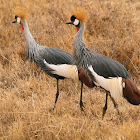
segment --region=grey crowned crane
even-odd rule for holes
[[[25,18],[26,16],[26,12],[22,10],[18,10],[20,11],[17,11],[17,15],[15,17],[15,21],[11,22],[14,23],[18,23],[21,25],[21,29],[25,31],[25,37],[27,41],[27,55],[25,61],[28,59],[30,59],[32,63],[33,60],[37,65],[38,66],[43,70],[44,70],[46,74],[50,75],[52,77],[56,78],[57,82],[57,90],[54,107],[53,109],[54,111],[59,94],[59,84],[58,86],[59,79],[71,78],[75,79],[78,78],[78,74],[77,69],[75,66],[71,65],[72,63],[72,55],[69,53],[63,50],[57,49],[59,48],[54,48],[42,46],[37,43],[33,37],[28,27],[28,26],[27,22]],[[63,71],[59,71],[61,69],[59,68],[57,72],[57,66],[56,69],[51,69],[50,67],[46,66],[47,63],[57,65],[62,65],[63,67],[61,70],[63,69]],[[68,66],[69,68],[69,71],[70,72],[63,72],[66,71],[68,70],[68,69],[65,69],[65,66]],[[69,75],[70,74],[72,75]]]
[[[79,79],[80,79],[82,84],[81,91],[81,95],[80,100],[81,108],[83,107],[82,98],[82,91],[83,83],[89,87],[90,88],[94,87],[95,85],[100,87],[104,89],[106,92],[106,100],[105,105],[103,109],[103,113],[102,118],[105,114],[107,109],[107,103],[108,95],[110,96],[118,113],[119,113],[116,102],[115,101],[116,98],[124,97],[128,102],[134,105],[139,105],[140,103],[140,91],[134,84],[131,80],[129,75],[126,69],[122,64],[117,61],[107,57],[103,55],[92,51],[88,49],[84,41],[85,22],[87,18],[87,12],[84,10],[78,10],[74,12],[74,13],[71,17],[71,21],[66,23],[66,24],[70,24],[75,26],[77,28],[77,32],[75,36],[73,46],[73,50],[74,64],[77,66]]]

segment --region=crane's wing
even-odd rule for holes
[[[109,91],[112,97],[115,98],[119,98],[123,96],[123,89],[125,86],[125,84],[122,79],[125,78],[130,77],[125,67],[120,63],[119,62],[109,58],[103,55],[97,53],[91,52],[91,54],[89,58],[89,62],[86,68],[88,74],[94,83],[96,85],[101,87],[107,91]]]
[[[47,65],[44,63],[44,59],[48,64],[57,65],[58,65],[62,66],[60,65],[65,64],[67,65],[72,64],[72,55],[69,53],[63,50],[61,50],[57,48],[53,48],[41,46],[39,46],[39,48],[36,52],[34,60],[39,67],[41,67],[42,71],[43,70],[49,75],[58,79],[61,79],[66,78],[63,74],[59,75],[54,73],[56,72],[53,72],[57,70],[53,69],[51,69],[53,68],[49,66],[51,65]]]
[[[57,48],[45,47],[42,46],[39,53],[42,58],[45,59],[46,62],[50,64],[72,64],[72,54],[69,53],[63,50]]]
[[[76,65],[68,64],[58,64],[56,65],[47,63],[44,59],[44,64],[45,64],[47,69],[51,71],[50,72],[53,74],[56,74],[60,76],[64,76],[63,77],[72,79],[76,81],[78,81],[78,73],[77,66]]]
[[[117,77],[121,77],[123,78],[130,77],[127,70],[126,69],[122,64],[115,60],[109,58],[103,55],[90,51],[89,50],[89,55],[87,59],[84,59],[88,61],[83,63],[85,64],[84,65],[89,73],[90,74],[88,67],[88,66],[92,66],[93,69],[95,73],[97,73],[99,75],[105,77],[103,78]]]

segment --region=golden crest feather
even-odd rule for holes
[[[73,12],[73,14],[79,21],[80,19],[80,22],[84,23],[84,21],[85,23],[88,18],[88,14],[86,10],[81,8],[78,9]]]
[[[14,11],[15,15],[19,16],[22,20],[25,20],[27,16],[27,10],[25,8],[21,7],[17,7]]]

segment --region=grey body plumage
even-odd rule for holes
[[[103,78],[116,77],[124,77],[122,78],[130,77],[126,69],[122,64],[117,61],[107,57],[103,55],[92,51],[87,48],[84,42],[84,40],[83,36],[85,28],[85,24],[83,23],[84,24],[80,24],[80,28],[76,35],[74,39],[74,63],[77,65],[82,65],[86,68],[89,73],[90,75],[90,73],[87,67],[91,65],[92,65],[93,68],[95,72],[99,75],[105,77]]]
[[[83,22],[85,19],[85,13],[81,12],[82,11],[77,11],[77,13],[75,12],[76,15],[71,16],[71,21],[66,23],[66,24],[70,24],[76,26],[77,30],[77,32],[74,39],[73,48],[73,52],[74,64],[77,65],[78,70],[79,74],[79,78],[81,81],[81,87],[80,104],[81,110],[84,111],[83,109],[82,94],[83,83],[89,87],[89,88],[93,88],[96,85],[106,90],[106,101],[105,105],[103,109],[103,118],[107,109],[107,99],[109,94],[110,96],[115,108],[117,109],[118,113],[119,113],[116,102],[115,101],[113,97],[118,96],[123,96],[123,87],[125,86],[122,79],[129,78],[130,76],[128,72],[124,66],[120,63],[117,61],[107,57],[103,55],[92,51],[87,48],[84,42],[84,37],[85,23]]]
[[[49,75],[57,79],[57,91],[55,100],[55,104],[53,109],[54,111],[59,94],[59,85],[58,83],[59,79],[63,79],[67,77],[65,77],[57,74],[53,74],[51,68],[45,65],[44,61],[51,64],[56,64],[56,65],[60,64],[64,64],[71,65],[72,63],[72,55],[69,53],[63,50],[61,50],[57,48],[46,47],[38,44],[33,37],[28,27],[28,25],[22,14],[21,15],[21,19],[19,16],[15,16],[15,21],[11,22],[14,23],[19,23],[21,26],[23,31],[24,28],[25,32],[25,36],[27,41],[27,54],[25,60],[30,59],[31,63],[32,62],[34,61],[37,65],[38,66],[43,70]]]
[[[96,86],[96,79],[91,72],[88,67],[88,66],[92,66],[93,70],[100,76],[102,76],[107,79],[111,78],[112,77],[120,77],[125,78],[130,77],[130,76],[126,69],[122,64],[117,61],[107,57],[103,55],[92,51],[87,48],[84,42],[83,35],[85,27],[85,24],[80,24],[80,28],[76,35],[74,39],[74,62],[79,68],[79,66],[83,66],[85,69],[87,73],[90,77]],[[108,95],[110,95],[110,97],[119,115],[120,115],[119,111],[117,107],[117,105],[113,97],[111,97],[110,93],[105,88],[106,94],[106,100],[105,105],[103,109],[103,113],[102,117],[103,119],[107,109],[107,105]],[[80,106],[82,111],[84,111],[83,109],[82,94],[83,82],[81,88]],[[120,120],[122,123],[122,120],[120,116]],[[101,85],[100,87],[104,89]]]
[[[34,39],[32,35],[29,30],[27,22],[25,21],[23,24],[24,29],[25,31],[25,35],[27,42],[27,52],[26,59],[24,60],[31,59],[29,60],[33,61],[42,69],[49,75],[57,79],[62,79],[66,78],[58,75],[52,74],[50,70],[49,70],[44,63],[44,58],[45,60],[45,61],[51,64],[72,64],[72,55],[69,53],[65,51],[61,50],[57,48],[46,47],[38,44]]]

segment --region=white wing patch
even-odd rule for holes
[[[87,68],[91,71],[91,72],[94,77],[95,77],[96,81],[95,85],[96,84],[98,86],[100,86],[106,90],[110,92],[111,96],[114,98],[119,98],[123,96],[123,88],[122,81],[122,77],[111,77],[108,79],[104,78],[104,77],[97,74],[93,69],[91,65]]]
[[[47,63],[44,59],[44,64],[54,70],[50,72],[53,74],[57,74],[57,75],[72,79],[76,81],[78,81],[79,80],[78,75],[78,71],[76,65],[61,64],[56,65]]]

